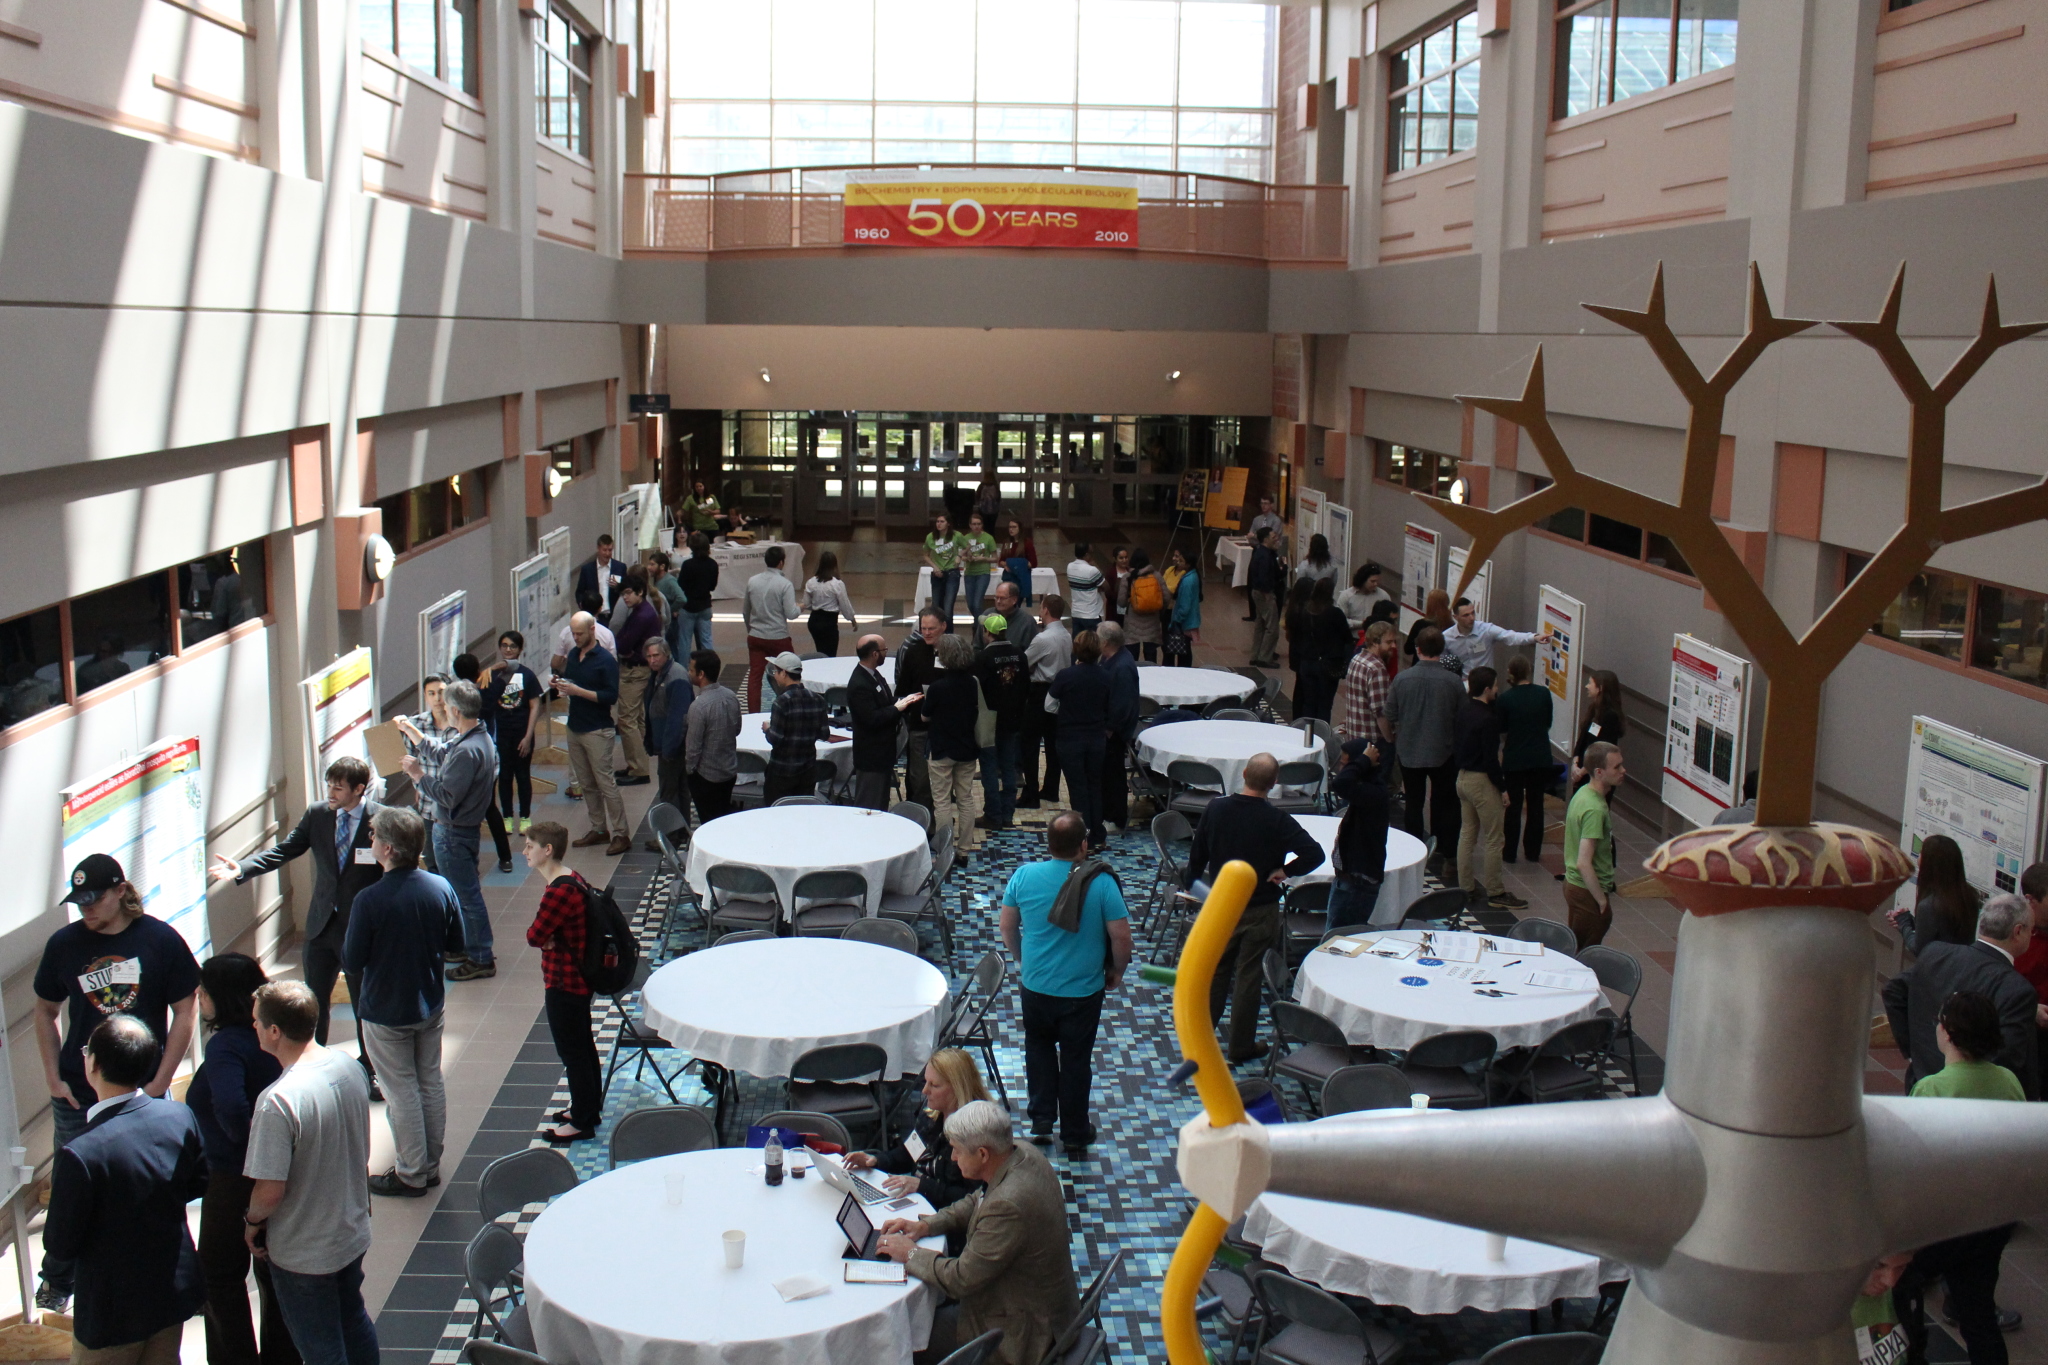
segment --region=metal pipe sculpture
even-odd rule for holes
[[[1527,431],[1555,483],[1501,510],[1424,499],[1472,536],[1467,581],[1508,533],[1570,506],[1631,522],[1674,540],[1769,680],[1756,825],[1697,829],[1665,843],[1646,864],[1682,908],[1665,1087],[1655,1098],[1497,1109],[1434,1120],[1396,1118],[1349,1127],[1247,1123],[1207,1020],[1208,979],[1250,892],[1250,875],[1220,878],[1190,935],[1176,989],[1175,1024],[1206,1109],[1181,1132],[1180,1176],[1202,1202],[1168,1274],[1162,1307],[1172,1365],[1204,1361],[1193,1294],[1225,1228],[1263,1190],[1390,1208],[1625,1261],[1634,1277],[1604,1360],[1616,1365],[1847,1365],[1855,1359],[1848,1308],[1878,1257],[2048,1210],[2048,1108],[1988,1101],[1873,1097],[1861,1093],[1872,987],[1867,917],[1912,871],[1903,852],[1870,832],[1810,822],[1820,699],[1825,682],[1867,627],[1943,544],[2048,517],[2048,482],[1946,509],[1941,502],[1946,408],[1998,349],[2048,328],[2048,323],[2002,326],[1992,284],[1978,334],[1939,380],[1925,378],[1898,332],[1903,266],[1876,321],[1831,324],[1875,350],[1912,408],[1904,525],[1811,628],[1795,637],[1711,516],[1713,480],[1726,394],[1771,344],[1817,324],[1775,318],[1752,266],[1747,333],[1710,377],[1702,375],[1665,321],[1661,267],[1644,311],[1587,307],[1645,338],[1690,405],[1680,497],[1675,506],[1580,473],[1549,423],[1539,349],[1520,399],[1465,399]]]

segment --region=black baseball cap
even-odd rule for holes
[[[109,855],[96,853],[87,856],[77,864],[71,875],[71,892],[59,903],[81,905],[92,903],[110,889],[126,880],[124,871],[120,863]]]

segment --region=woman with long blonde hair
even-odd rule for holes
[[[945,1120],[965,1103],[991,1098],[972,1055],[959,1048],[944,1048],[933,1054],[924,1069],[924,1105],[914,1126],[915,1144],[908,1137],[880,1155],[865,1152],[849,1153],[845,1164],[854,1169],[876,1169],[885,1173],[884,1187],[898,1196],[916,1192],[941,1209],[981,1188],[981,1182],[965,1179],[956,1164],[944,1128]]]

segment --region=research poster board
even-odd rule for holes
[[[1540,585],[1535,662],[1538,682],[1552,694],[1552,717],[1549,739],[1560,755],[1568,757],[1577,739],[1577,721],[1582,699],[1585,650],[1585,604],[1547,584]]]
[[[1324,533],[1328,542],[1333,563],[1337,566],[1336,586],[1340,591],[1349,585],[1352,571],[1351,538],[1352,510],[1336,503],[1325,503],[1323,511]]]
[[[1203,523],[1206,528],[1234,532],[1246,530],[1247,518],[1245,504],[1249,469],[1238,467],[1210,471],[1210,480],[1203,510]]]
[[[2048,763],[1925,716],[1912,717],[1903,825],[1908,852],[1917,858],[1924,838],[1935,833],[1949,836],[1960,846],[1968,881],[1987,896],[2017,893],[2021,871],[2041,857],[2043,846],[2043,791],[2048,782]]]
[[[1491,621],[1490,594],[1492,563],[1490,559],[1481,565],[1471,584],[1463,594],[1474,604],[1476,618],[1481,621]],[[1447,550],[1444,586],[1454,593],[1466,567],[1470,551],[1465,547],[1451,547]]]
[[[1201,469],[1189,469],[1182,472],[1177,492],[1176,509],[1181,512],[1205,512],[1209,487],[1208,471]]]
[[[454,661],[466,648],[466,590],[457,590],[432,604],[419,614],[419,651],[420,697],[423,708],[425,679],[433,673],[452,678]]]
[[[159,740],[132,760],[61,791],[63,866],[68,869],[95,852],[116,858],[150,915],[176,928],[199,959],[212,955],[206,906],[206,867],[205,794],[202,786],[199,741],[195,736]],[[116,1013],[139,982],[139,965],[132,961],[105,966],[106,979],[92,982],[101,1004]],[[78,918],[77,907],[68,907],[71,918]]]
[[[1401,597],[1401,629],[1405,633],[1422,613],[1429,592],[1438,586],[1438,549],[1441,538],[1436,531],[1409,522],[1404,527]]]
[[[324,791],[324,773],[331,762],[346,755],[372,762],[365,732],[377,722],[371,649],[360,647],[302,681],[301,690],[305,706],[309,752],[308,790]]]
[[[1715,824],[1727,808],[1739,802],[1745,772],[1751,673],[1751,663],[1680,632],[1674,638],[1662,801],[1699,826]]]
[[[1300,489],[1297,494],[1296,538],[1297,542],[1294,559],[1297,564],[1308,556],[1311,537],[1324,533],[1323,516],[1325,498],[1322,493],[1311,489]]]
[[[514,566],[510,571],[515,624],[526,642],[520,658],[547,685],[550,673],[555,597],[553,571],[547,554],[538,554]]]
[[[623,562],[629,563],[637,558],[631,547],[638,545],[641,510],[641,490],[636,486],[614,496],[613,519],[614,555]]]

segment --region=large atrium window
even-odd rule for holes
[[[1561,119],[1642,94],[1733,64],[1736,58],[1738,0],[1558,0],[1552,117]]]
[[[560,6],[549,3],[536,27],[535,70],[538,135],[566,150],[588,158],[591,152],[591,69],[593,40],[583,34]]]
[[[477,0],[360,0],[360,23],[364,43],[391,53],[407,65],[471,96],[479,93]]]
[[[1096,165],[1269,179],[1272,158],[1277,10],[1271,5],[1212,0],[934,0],[678,0],[672,12],[672,172],[700,175],[763,168],[902,163]]]
[[[1477,15],[1469,11],[1390,57],[1389,86],[1389,143],[1387,168],[1390,173],[1421,166],[1475,147],[1481,71]]]

